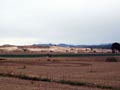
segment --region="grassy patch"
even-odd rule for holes
[[[80,82],[74,81],[69,81],[63,80],[59,80],[55,81],[57,80],[52,80],[48,78],[47,78],[33,77],[25,75],[17,75],[9,73],[5,74],[7,73],[0,73],[0,76],[6,77],[17,78],[27,80],[38,81],[51,82],[63,84],[66,84],[76,86],[83,86],[97,88],[105,89],[116,90],[120,90],[120,88],[112,87],[113,86],[100,85],[94,84],[92,83],[82,82],[78,81]]]
[[[86,86],[87,84],[83,82],[77,82],[69,81],[61,80],[56,82],[59,82],[57,83],[66,84],[78,86]]]
[[[17,78],[27,80],[40,81],[51,82],[51,80],[47,78],[42,78],[36,77],[32,77],[25,75],[19,75],[11,74],[7,73],[9,74],[1,73],[0,72],[0,76],[7,77]]]

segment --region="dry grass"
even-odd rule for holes
[[[0,61],[8,60],[6,58],[0,58]]]
[[[91,83],[83,82],[78,81],[80,82],[73,81],[69,81],[61,80],[56,81],[51,79],[38,77],[33,77],[26,75],[17,75],[9,73],[5,74],[6,73],[0,73],[0,76],[5,77],[16,78],[26,80],[38,81],[49,82],[58,83],[62,84],[66,84],[76,86],[84,86],[89,87],[93,88],[91,87],[96,88],[107,89],[116,90],[120,90],[120,89],[115,87],[103,85],[99,85]],[[32,83],[33,83],[33,82],[32,81]]]
[[[111,58],[107,58],[106,61],[107,62],[118,62],[117,58],[113,57],[109,57]]]
[[[92,88],[92,90],[106,89],[111,90],[120,90],[120,69],[119,71],[120,65],[120,57],[114,57],[117,58],[118,62],[114,62],[108,63],[106,61],[107,58],[113,58],[111,57],[82,57],[80,58],[35,58],[29,59],[31,58],[22,59],[24,58],[19,59],[19,58],[10,59],[10,58],[4,61],[0,61],[0,73],[5,74],[9,74],[13,76],[17,75],[20,77],[19,75],[28,75],[26,76],[30,78],[32,77],[36,77],[32,80],[35,81],[39,78],[39,81],[49,81],[49,85],[51,83],[56,83],[69,84],[70,86],[67,87],[72,87],[71,85],[76,85],[75,88],[82,85],[84,88]],[[66,90],[76,90],[74,89],[63,89]],[[59,90],[60,87],[56,89],[54,90]],[[85,90],[83,89],[76,89],[79,90]],[[25,77],[26,78],[21,78],[23,79],[27,78]],[[9,77],[9,78],[13,79],[10,77]],[[35,82],[38,83],[40,82]],[[28,90],[30,89],[25,89]],[[87,90],[89,89],[84,89]],[[57,85],[56,87],[58,87]],[[2,90],[4,90],[3,88]]]

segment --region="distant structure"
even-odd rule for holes
[[[120,52],[120,44],[116,42],[114,43],[113,43],[111,47],[112,51],[112,53],[115,53]]]

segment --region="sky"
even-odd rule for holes
[[[98,44],[107,43],[120,42],[120,0],[0,0],[0,43],[1,45],[5,44],[24,45],[32,44],[45,43],[52,43],[56,44],[60,43],[73,44]]]

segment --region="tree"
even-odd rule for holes
[[[112,49],[112,53],[116,53],[117,51],[120,52],[120,44],[116,42],[112,44],[111,49]]]

